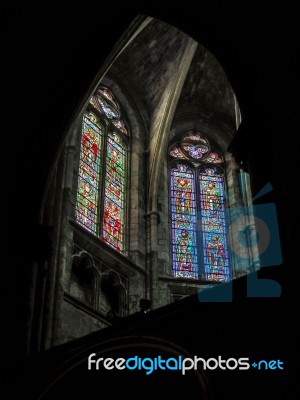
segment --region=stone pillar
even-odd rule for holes
[[[149,226],[148,233],[149,237],[146,239],[150,242],[150,247],[148,255],[148,275],[149,279],[148,286],[152,309],[160,306],[159,295],[158,268],[158,242],[157,225],[159,222],[159,214],[157,208],[158,188],[162,165],[163,165],[163,159],[166,155],[165,150],[168,142],[171,125],[184,82],[188,72],[198,44],[193,40],[189,38],[183,52],[177,57],[180,57],[179,67],[175,70],[167,84],[160,101],[153,113],[150,128],[149,165],[149,186],[147,219]]]
[[[146,214],[149,237],[148,238],[149,244],[148,263],[149,269],[148,279],[147,283],[149,290],[148,290],[151,302],[151,307],[155,309],[159,302],[158,295],[158,253],[157,249],[158,245],[158,232],[159,214],[157,211],[153,211]]]
[[[70,139],[69,144],[65,145],[59,159],[57,171],[60,172],[55,176],[56,180],[54,185],[55,195],[53,202],[54,211],[52,224],[54,229],[53,236],[53,253],[51,262],[48,273],[45,299],[44,322],[41,345],[41,349],[45,349],[50,348],[60,343],[61,329],[61,311],[64,295],[64,291],[68,290],[70,277],[72,249],[73,245],[73,231],[68,221],[73,217],[73,197],[74,161],[77,149],[75,144],[79,135],[80,135],[82,118],[80,116],[75,124],[72,132],[67,139]]]
[[[48,268],[51,256],[52,243],[51,238],[52,229],[48,225],[38,224],[35,229],[33,243],[34,245],[32,255],[31,276],[28,294],[28,311],[26,333],[26,353],[28,354],[40,351],[41,343],[41,337],[43,318],[46,281]]]
[[[73,244],[73,232],[69,222],[73,216],[71,213],[73,209],[72,206],[72,183],[74,163],[75,147],[76,146],[70,145],[66,147],[65,160],[65,176],[64,185],[62,193],[62,214],[60,230],[60,241],[56,274],[55,278],[53,322],[53,332],[52,345],[56,345],[60,344],[61,330],[61,321],[62,317],[61,312],[64,295],[64,291],[69,289],[71,266],[71,260]]]
[[[246,227],[245,229],[245,233],[247,237],[249,256],[249,272],[253,272],[260,268],[259,251],[256,238],[257,236],[257,232],[255,222],[255,218],[253,210],[252,197],[249,174],[241,170],[240,175],[241,189],[244,206],[247,211],[245,214],[245,223]]]

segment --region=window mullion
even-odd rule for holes
[[[102,161],[101,171],[102,175],[100,175],[100,180],[101,184],[99,186],[98,219],[98,235],[101,239],[103,236],[103,220],[104,210],[105,188],[106,174],[107,154],[107,150],[108,130],[108,126],[109,128],[108,122],[105,118],[104,120],[104,124],[105,128],[103,140]]]
[[[197,211],[196,232],[197,239],[198,255],[198,277],[200,278],[205,275],[204,274],[204,256],[203,239],[202,234],[203,236],[202,225],[202,217],[201,210],[202,212],[201,204],[200,187],[199,174],[199,170],[197,167],[195,170],[196,202]]]

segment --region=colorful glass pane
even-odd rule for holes
[[[97,206],[99,187],[99,174],[101,161],[102,141],[103,133],[101,125],[97,124],[96,117],[92,114],[86,114],[83,119],[80,158],[78,185],[76,208],[76,218],[77,222],[91,232],[96,233],[97,229],[96,223],[97,221]]]
[[[209,150],[207,146],[194,146],[189,144],[185,144],[184,143],[183,148],[189,155],[191,157],[195,159],[201,159],[208,151]]]
[[[197,260],[198,258],[196,227],[196,209],[195,186],[195,181],[194,172],[186,165],[182,164],[178,164],[171,169],[171,197],[172,241],[172,257],[173,273],[175,277],[198,279],[198,273]]]
[[[93,95],[90,100],[90,104],[97,109],[100,113],[104,113],[109,119],[115,118],[119,118],[119,112],[111,106],[103,99],[98,95]]]
[[[226,231],[226,227],[224,195],[224,184],[222,175],[212,168],[208,168],[199,174],[200,202],[201,227],[203,247],[204,269],[205,278],[210,281],[228,282],[230,279],[228,249]]]
[[[205,161],[209,163],[214,163],[216,164],[221,163],[223,162],[223,158],[217,153],[218,152],[212,151],[209,156]]]
[[[105,242],[119,252],[124,252],[124,227],[125,213],[124,209],[125,205],[125,180],[126,148],[120,137],[114,133],[109,133],[107,143],[106,171],[105,178],[104,208],[103,225],[103,238]]]
[[[179,147],[173,147],[170,151],[170,155],[175,158],[183,159],[187,159],[187,158],[183,153]]]
[[[102,109],[98,101],[98,100],[97,96],[95,96],[93,95],[90,100],[90,104],[101,113],[103,113]]]
[[[127,134],[127,130],[124,123],[122,119],[118,119],[120,120],[112,120],[113,125],[117,127],[122,133]]]
[[[106,88],[102,88],[98,90],[98,93],[105,97],[116,107],[118,107],[115,101],[114,100],[112,95],[110,91]]]
[[[192,132],[190,133],[182,139],[184,140],[182,141],[188,141],[190,140],[195,141],[199,141],[204,143],[208,143],[207,142],[204,138],[202,138],[200,134],[192,133]]]
[[[118,118],[119,118],[119,113],[113,108],[105,101],[102,98],[98,97],[99,104],[100,104],[102,109],[105,114],[109,119]]]

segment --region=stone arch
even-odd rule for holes
[[[96,268],[93,257],[86,251],[82,251],[72,256],[72,261],[71,274],[72,278],[70,281],[70,294],[78,298],[94,308],[98,308],[98,303],[100,274],[98,269]]]
[[[146,240],[145,234],[146,226],[146,222],[144,216],[146,212],[146,198],[147,194],[145,185],[147,170],[145,163],[145,156],[147,153],[147,148],[149,133],[149,120],[144,106],[133,89],[128,82],[121,79],[120,78],[118,69],[112,67],[101,81],[101,84],[110,88],[118,100],[127,122],[129,126],[130,134],[129,157],[129,178],[127,188],[127,256],[136,263],[141,266],[145,264],[146,254],[146,250],[144,244]]]
[[[113,322],[119,317],[124,317],[127,313],[127,292],[119,274],[115,271],[111,270],[108,270],[101,275],[101,286],[100,284],[101,291],[101,295],[106,301],[107,306],[109,306],[107,313],[107,318]]]

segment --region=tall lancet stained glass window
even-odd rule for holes
[[[206,138],[198,132],[193,131],[181,136],[180,141],[173,143],[169,148],[170,162],[170,193],[172,252],[172,266],[174,278],[204,279],[208,281],[229,282],[230,276],[225,211],[224,188],[224,160],[222,154],[212,147]]]
[[[82,128],[76,208],[76,222],[92,234],[99,237],[107,244],[120,253],[125,253],[125,244],[124,240],[126,219],[126,193],[128,144],[129,136],[127,126],[122,116],[118,102],[110,90],[100,86],[91,99],[83,118]]]

